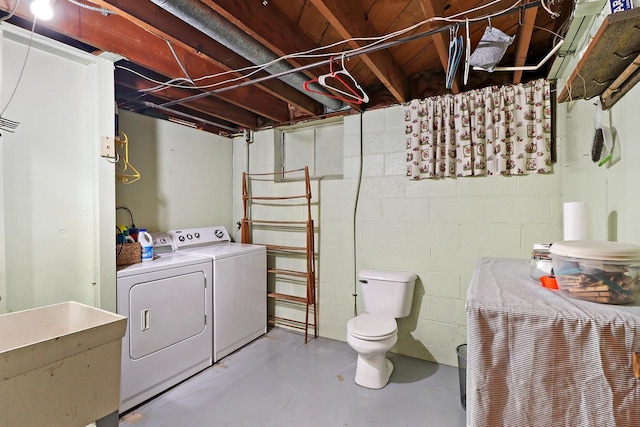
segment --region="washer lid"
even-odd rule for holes
[[[550,249],[551,254],[570,257],[608,261],[640,261],[640,246],[626,243],[605,241],[575,240],[577,241],[561,241],[553,243]]]
[[[395,318],[391,317],[371,314],[367,313],[364,313],[348,321],[347,328],[348,332],[356,338],[365,339],[382,339],[394,334],[397,330],[397,324]]]

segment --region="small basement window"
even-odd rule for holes
[[[308,166],[310,177],[315,179],[324,178],[342,178],[343,174],[343,122],[341,117],[339,120],[324,121],[320,124],[284,127],[276,129],[275,140],[275,160],[276,172],[299,169]],[[287,176],[283,176],[281,180],[287,180]]]

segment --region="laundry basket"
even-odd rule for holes
[[[467,360],[467,344],[461,344],[456,349],[458,361],[459,380],[460,394],[461,404],[466,411],[466,382]]]

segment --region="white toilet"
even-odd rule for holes
[[[411,310],[416,275],[412,273],[394,271],[370,269],[363,269],[359,274],[364,313],[350,320],[347,324],[347,342],[358,354],[356,369],[355,382],[361,386],[373,389],[380,389],[387,384],[394,368],[392,362],[386,358],[386,352],[390,350],[397,341],[397,329],[396,318],[402,318],[408,316]]]

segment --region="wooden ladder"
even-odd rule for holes
[[[305,322],[298,320],[276,316],[275,313],[269,315],[269,323],[275,325],[281,325],[292,328],[304,330],[305,343],[307,343],[309,329],[312,325],[314,338],[318,337],[318,313],[315,260],[314,224],[311,214],[311,190],[308,167],[300,169],[269,173],[243,173],[242,184],[243,217],[241,223],[241,235],[242,243],[262,244],[266,246],[268,254],[274,256],[297,254],[305,254],[305,269],[300,271],[277,268],[268,268],[267,272],[276,276],[286,276],[303,279],[306,284],[305,296],[292,295],[274,291],[267,292],[267,296],[277,301],[286,301],[292,304],[305,305]],[[251,177],[284,175],[304,171],[305,194],[290,196],[258,196],[249,194],[249,185]],[[306,205],[306,220],[302,221],[272,220],[250,218],[250,205],[257,202],[267,202],[276,206],[295,206]],[[306,236],[306,246],[293,246],[253,242],[253,230],[271,226],[280,227],[289,231],[299,231],[303,226]],[[299,205],[292,205],[278,204],[279,201],[294,200],[297,199],[303,202]]]

